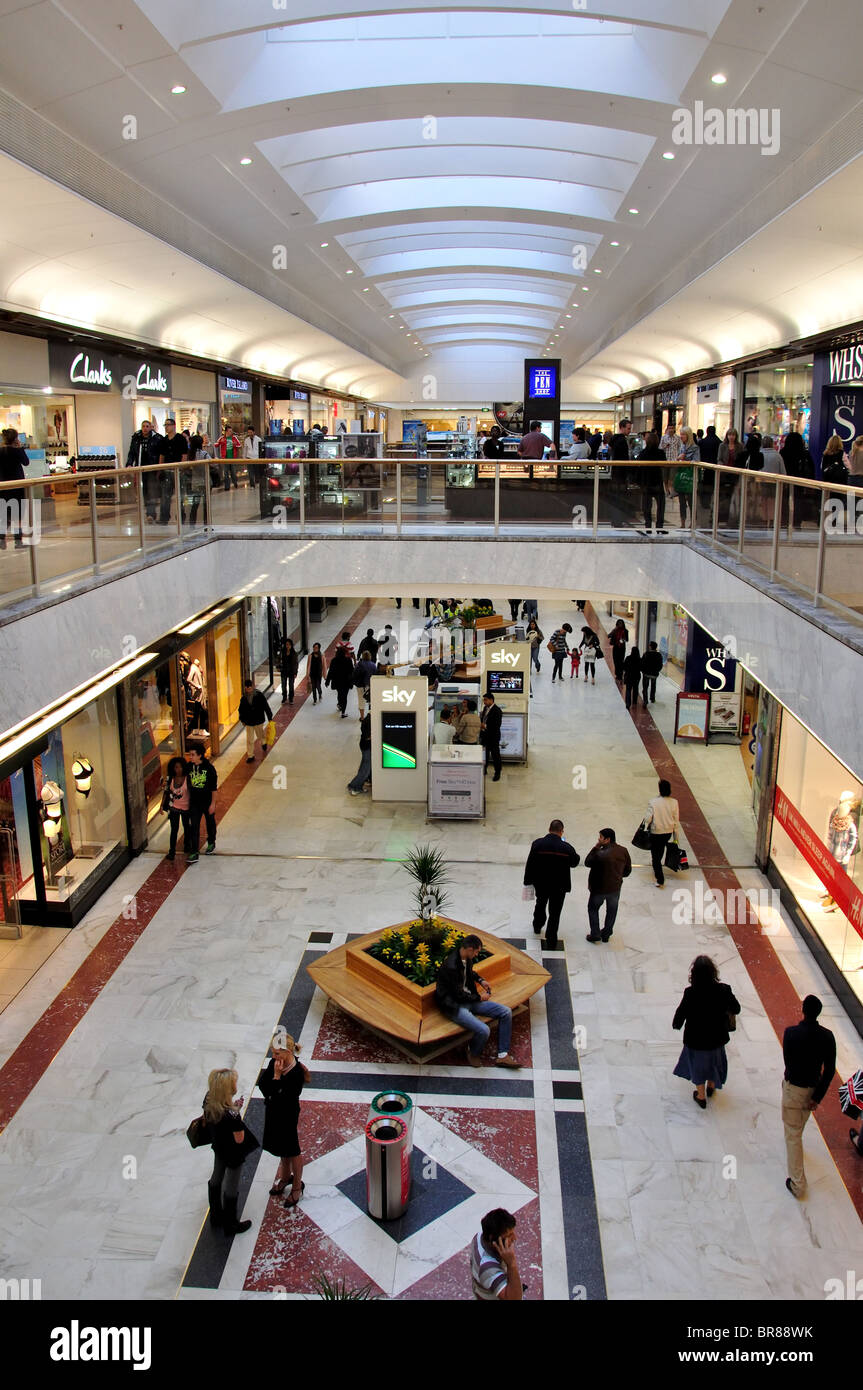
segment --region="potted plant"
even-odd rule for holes
[[[442,853],[430,845],[414,847],[404,861],[404,867],[415,883],[414,895],[419,921],[429,921],[442,912],[448,897],[444,887],[449,880],[446,862]]]

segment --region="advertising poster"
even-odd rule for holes
[[[431,815],[436,815],[471,818],[483,816],[483,764],[448,761],[430,763],[430,777],[428,810]]]
[[[720,691],[712,694],[710,705],[709,732],[714,733],[722,733],[729,734],[737,738],[740,724],[741,700],[740,692],[732,691]]]
[[[504,760],[523,761],[525,757],[525,716],[521,713],[509,713],[504,712],[502,717],[500,746],[501,750],[501,755]]]
[[[692,692],[678,694],[676,704],[676,712],[674,741],[683,740],[708,742],[711,695],[707,693]]]

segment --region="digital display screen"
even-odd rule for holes
[[[414,770],[417,765],[416,715],[412,713],[388,713],[381,716],[382,767],[386,769]]]
[[[491,672],[488,675],[488,690],[493,693],[524,694],[524,673],[514,673]]]
[[[529,382],[528,396],[530,400],[554,400],[557,396],[557,366],[533,366],[529,368],[528,378]]]

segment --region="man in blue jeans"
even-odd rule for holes
[[[589,868],[588,889],[588,917],[591,931],[585,939],[592,944],[609,941],[616,921],[623,878],[631,874],[631,860],[628,850],[616,843],[615,831],[609,827],[599,830],[597,843],[585,858],[585,866]],[[604,902],[606,911],[604,927],[600,927],[599,913]]]
[[[491,1000],[491,988],[482,977],[474,973],[473,964],[484,946],[478,936],[470,934],[444,960],[439,970],[436,982],[436,1002],[443,1013],[473,1034],[467,1053],[467,1062],[474,1067],[482,1067],[481,1055],[491,1031],[481,1017],[498,1019],[498,1054],[495,1065],[518,1069],[520,1064],[509,1053],[512,1030],[512,1013],[508,1007]]]

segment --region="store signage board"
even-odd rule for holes
[[[719,396],[720,384],[718,380],[696,384],[696,390],[697,404],[699,405],[718,402]]]
[[[66,391],[107,393],[122,393],[132,399],[142,396],[170,398],[172,393],[172,370],[170,364],[153,359],[133,358],[103,350],[99,347],[82,347],[77,344],[49,342],[49,364],[51,384],[56,389]]]
[[[775,818],[833,898],[858,935],[863,937],[863,893],[842,867],[833,857],[824,843],[777,785],[775,792],[774,807]]]
[[[828,355],[828,380],[830,385],[863,385],[863,342],[840,350],[830,351]]]
[[[458,755],[443,760],[439,754],[444,750],[436,750],[436,755],[429,765],[428,811],[430,815],[456,819],[481,818],[484,814],[483,760],[460,761]],[[446,750],[457,755],[461,749]]]
[[[677,694],[675,720],[674,743],[678,741],[694,741],[707,743],[709,739],[710,694],[706,692],[682,692]]]

